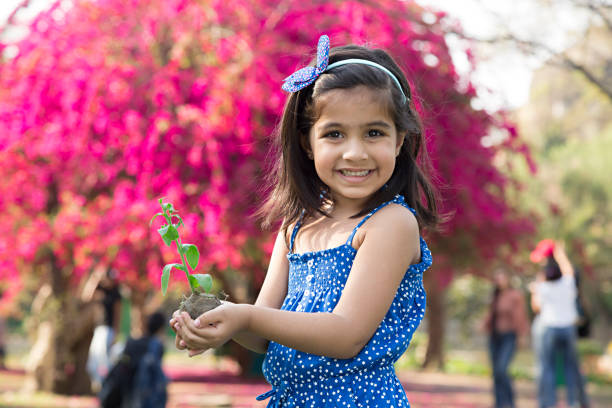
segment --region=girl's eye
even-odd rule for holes
[[[378,130],[374,129],[370,130],[369,129],[368,136],[370,137],[374,137],[383,136],[384,134],[384,133]]]
[[[325,134],[324,137],[329,138],[339,138],[341,137],[341,133],[337,131],[332,131]]]

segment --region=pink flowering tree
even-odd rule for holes
[[[506,202],[505,192],[514,185],[492,162],[500,154],[526,154],[523,145],[502,114],[475,110],[470,104],[476,93],[470,83],[460,83],[443,37],[450,24],[443,15],[430,13],[411,2],[381,1],[270,2],[251,0],[221,1],[155,0],[75,0],[70,4],[59,1],[25,25],[30,33],[17,43],[0,40],[0,179],[0,287],[4,309],[14,305],[19,291],[30,290],[41,304],[53,305],[36,309],[35,336],[44,337],[49,346],[35,360],[37,387],[64,393],[82,392],[87,386],[78,382],[92,326],[77,324],[88,311],[87,282],[94,270],[112,266],[135,296],[159,290],[161,267],[173,256],[172,249],[159,245],[159,236],[147,223],[158,207],[157,199],[164,196],[182,211],[185,239],[201,248],[200,271],[210,273],[236,301],[252,301],[262,281],[274,231],[262,232],[252,215],[265,193],[261,184],[269,162],[268,147],[286,96],[280,89],[281,80],[312,57],[319,34],[329,34],[333,46],[351,42],[388,48],[408,74],[427,128],[428,145],[438,183],[442,186],[443,209],[453,216],[442,233],[429,233],[437,266],[426,276],[434,306],[455,270],[474,268],[518,243],[518,237],[531,227]],[[486,148],[481,139],[493,131],[503,134],[503,142]],[[21,25],[15,13],[4,28]],[[75,338],[79,328],[85,337]]]

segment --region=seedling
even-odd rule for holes
[[[183,220],[174,207],[172,203],[164,203],[163,198],[159,198],[159,202],[162,208],[162,212],[155,214],[150,222],[150,226],[158,216],[163,216],[166,222],[157,230],[166,245],[171,246],[174,241],[182,263],[174,263],[168,264],[163,267],[161,279],[161,287],[162,293],[165,297],[167,291],[171,270],[176,269],[184,272],[191,289],[191,294],[188,298],[184,296],[179,308],[188,312],[194,320],[203,313],[220,305],[220,301],[216,296],[209,293],[211,290],[213,281],[211,275],[205,274],[193,273],[199,262],[200,253],[195,244],[182,243],[178,230],[179,226],[184,226]]]

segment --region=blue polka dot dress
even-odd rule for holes
[[[420,238],[421,262],[409,267],[400,285],[388,312],[372,337],[359,354],[350,359],[339,359],[320,356],[298,351],[273,342],[269,344],[263,367],[264,376],[272,386],[271,390],[257,397],[258,401],[270,398],[267,407],[282,408],[341,408],[410,407],[405,393],[395,373],[393,363],[405,352],[413,334],[424,316],[426,298],[421,275],[432,263],[431,254],[424,240]],[[352,232],[344,245],[315,252],[293,253],[294,240],[301,223],[296,224],[290,240],[288,292],[281,309],[302,312],[332,312],[339,300],[348,277],[357,251],[351,245],[354,236],[359,227],[381,208],[391,203],[399,204],[414,212],[405,202],[403,196],[398,195],[390,201],[384,203],[365,216]]]

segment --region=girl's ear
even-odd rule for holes
[[[395,150],[396,157],[400,155],[399,154],[401,150],[401,148],[405,140],[406,136],[404,135],[399,135],[398,133],[398,136],[396,144],[396,152]]]
[[[302,135],[301,134],[300,140],[300,144],[302,148],[306,153],[308,158],[313,161],[313,153],[308,140],[308,136]]]

